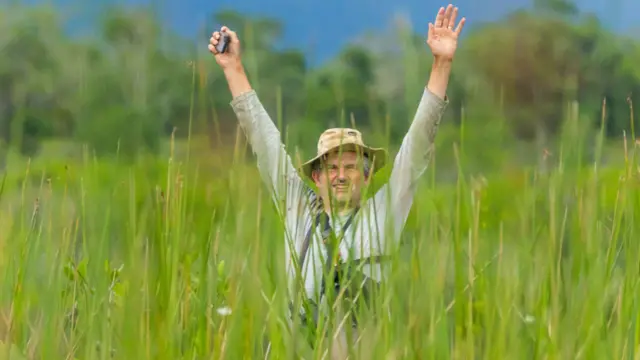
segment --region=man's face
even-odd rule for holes
[[[359,202],[363,185],[367,184],[368,180],[363,172],[363,167],[362,158],[355,152],[345,152],[339,153],[331,153],[325,159],[320,169],[313,173],[313,178],[324,200],[328,202],[330,197],[331,203],[340,207],[352,207]]]

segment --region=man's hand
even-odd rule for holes
[[[458,13],[458,8],[449,4],[446,10],[442,6],[438,12],[435,20],[435,24],[429,23],[429,29],[427,43],[430,47],[436,61],[452,61],[457,47],[458,38],[464,26],[466,19],[463,17],[456,27],[456,20]]]
[[[219,32],[214,32],[209,42],[208,49],[214,56],[217,62],[223,70],[228,83],[229,88],[234,98],[241,94],[252,90],[249,82],[244,70],[241,59],[241,48],[239,39],[236,33],[224,25]],[[230,38],[226,53],[218,53],[216,48],[221,38],[221,32],[228,34]]]
[[[241,67],[241,50],[239,38],[236,33],[224,25],[220,30],[213,33],[208,46],[209,51],[213,54],[217,62],[221,67],[224,70]],[[220,53],[215,49],[221,38],[221,33],[223,32],[229,35],[230,39],[226,53]]]
[[[436,17],[435,24],[429,23],[429,30],[428,37],[426,41],[430,48],[434,57],[431,74],[427,87],[430,91],[441,99],[445,98],[451,70],[451,66],[457,46],[459,36],[464,26],[466,19],[463,17],[456,27],[456,20],[458,13],[458,8],[454,7],[450,4],[446,9],[442,7],[439,10]]]

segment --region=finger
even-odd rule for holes
[[[428,31],[427,42],[428,42],[433,39],[434,35],[434,25],[430,22],[428,26]]]
[[[237,34],[226,26],[222,26],[221,31],[229,35],[231,39],[232,42],[236,42],[239,40]]]
[[[451,15],[451,18],[448,25],[450,29],[453,29],[456,24],[456,20],[458,13],[458,7],[455,7]]]
[[[445,12],[444,15],[442,26],[443,28],[447,28],[449,27],[449,23],[451,16],[453,7],[450,3],[447,7]]]
[[[219,40],[220,38],[220,33],[218,32],[214,32],[211,37],[209,42],[215,46]]]
[[[461,32],[463,28],[466,21],[467,20],[463,17],[460,21],[455,31],[456,35],[460,35]]]
[[[216,49],[216,46],[212,44],[209,44],[208,47],[209,50],[212,54],[217,55],[218,53]]]
[[[438,12],[435,21],[434,26],[437,27],[442,27],[442,24],[444,17],[445,10],[444,7],[441,7]]]
[[[238,43],[239,41],[239,39],[237,35],[234,31],[227,29],[226,32],[230,37],[231,42],[234,43]]]

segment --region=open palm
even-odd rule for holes
[[[450,3],[445,10],[444,6],[440,8],[436,17],[435,23],[429,23],[429,30],[428,37],[426,42],[430,47],[434,57],[449,60],[453,59],[457,46],[458,38],[464,26],[465,20],[464,16],[456,26],[456,20],[458,13],[458,7],[453,7]]]

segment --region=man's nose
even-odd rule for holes
[[[347,177],[346,178],[346,173],[343,167],[339,167],[338,169],[337,176],[338,177],[336,177],[338,181],[342,182],[346,181]]]
[[[339,177],[342,178],[346,178],[346,173],[344,167],[340,167],[339,170]]]

